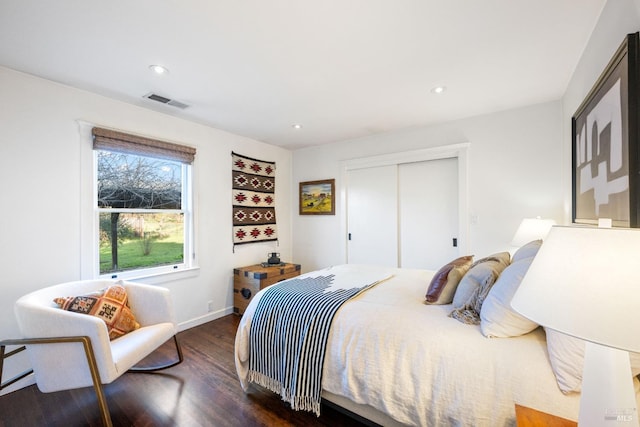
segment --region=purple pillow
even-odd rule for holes
[[[473,256],[463,256],[452,261],[440,268],[433,277],[427,290],[425,303],[430,304],[448,304],[452,302],[458,284],[471,265],[473,260]]]

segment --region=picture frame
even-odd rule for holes
[[[597,224],[599,218],[611,218],[613,227],[638,227],[640,223],[639,177],[638,142],[640,121],[638,116],[639,90],[639,32],[628,34],[572,118],[572,223]]]
[[[324,179],[326,180],[307,181],[299,183],[299,215],[335,215],[335,179]]]

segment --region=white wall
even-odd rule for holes
[[[336,188],[340,189],[340,164],[342,160],[465,142],[470,142],[469,203],[470,214],[478,217],[478,224],[470,224],[470,252],[480,256],[499,250],[511,249],[509,243],[521,218],[538,215],[554,219],[560,223],[571,223],[571,117],[593,85],[626,35],[640,30],[640,0],[608,0],[561,100],[555,102],[456,121],[445,124],[378,135],[328,146],[303,149],[294,152],[293,186],[295,192],[299,181],[336,178]],[[296,259],[305,271],[344,262],[342,247],[346,244],[340,227],[343,222],[338,205],[334,217],[293,216],[293,247]],[[339,196],[336,203],[343,203]]]
[[[559,101],[504,112],[480,116],[439,125],[383,134],[340,143],[298,150],[293,153],[293,184],[296,189],[299,181],[336,178],[336,190],[344,186],[340,179],[340,162],[344,160],[466,142],[470,143],[468,179],[470,216],[478,217],[477,224],[470,224],[468,248],[477,256],[484,256],[497,251],[512,249],[509,244],[522,218],[540,215],[562,221],[561,155],[562,129],[562,109]],[[293,247],[296,260],[305,271],[345,262],[341,250],[345,243],[345,236],[341,233],[343,199],[338,194],[336,216],[293,216]]]
[[[232,312],[233,302],[232,284],[233,268],[265,261],[268,252],[276,250],[284,260],[291,260],[291,152],[280,148],[103,97],[0,67],[0,180],[1,184],[0,211],[0,257],[2,268],[0,283],[0,339],[19,337],[12,304],[23,294],[53,284],[80,279],[81,243],[80,222],[81,202],[81,146],[90,142],[80,139],[78,119],[106,127],[194,146],[197,150],[194,172],[196,231],[196,245],[200,268],[192,274],[177,274],[161,284],[171,289],[181,330]],[[238,246],[233,254],[231,220],[231,151],[257,158],[276,162],[276,209],[279,237],[279,247],[274,242]],[[10,361],[5,370],[5,378],[9,378],[14,372],[18,363]],[[213,312],[208,312],[207,301],[213,301]]]
[[[564,215],[565,221],[570,222],[572,218],[571,167],[571,118],[591,89],[624,39],[627,34],[640,31],[640,0],[608,0],[604,8],[571,80],[563,98],[563,159],[562,164],[564,199]]]

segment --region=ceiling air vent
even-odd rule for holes
[[[178,108],[185,109],[190,106],[188,106],[188,105],[178,101],[153,93],[151,93],[144,95],[144,99],[145,98]]]

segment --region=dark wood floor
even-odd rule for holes
[[[128,373],[104,387],[114,426],[348,426],[362,426],[359,422],[329,407],[323,406],[320,418],[310,413],[293,411],[276,395],[265,390],[254,389],[248,394],[243,393],[236,375],[233,354],[234,339],[239,320],[239,316],[231,315],[179,333],[179,339],[186,359],[183,363],[160,373],[152,374]],[[52,393],[41,393],[34,385],[0,397],[0,426],[102,426],[94,391],[90,388]],[[171,357],[174,353],[172,346],[166,344],[153,354],[148,360]]]

